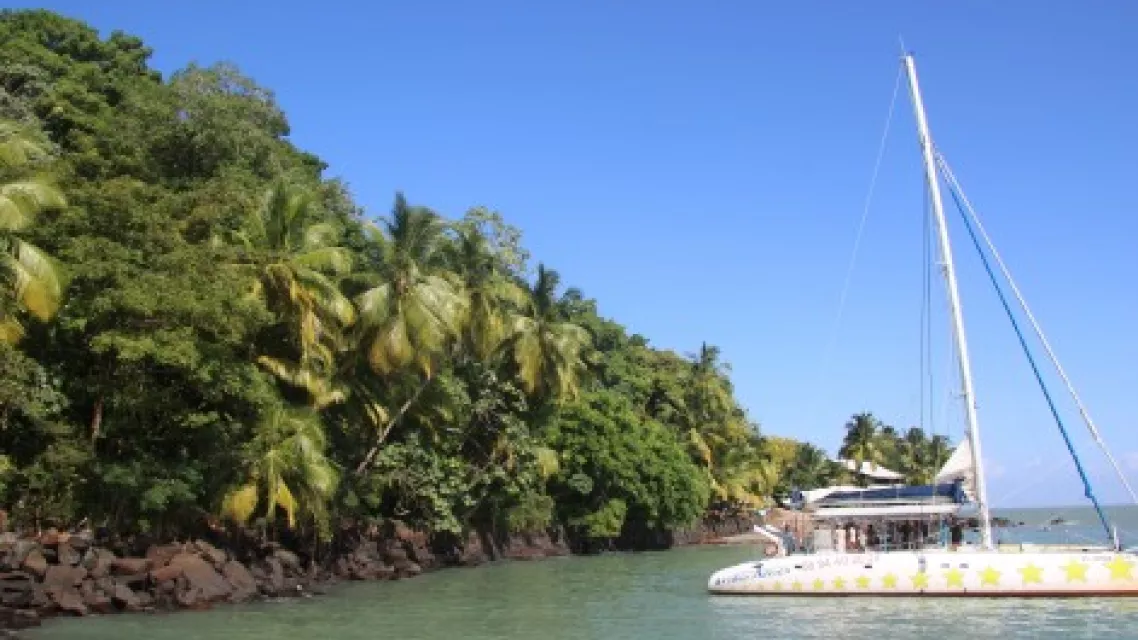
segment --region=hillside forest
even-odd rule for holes
[[[526,251],[520,231],[493,209],[477,207],[448,218],[417,200],[426,194],[393,194],[388,212],[364,212],[321,159],[289,142],[290,125],[271,92],[230,64],[189,65],[165,77],[148,65],[151,51],[139,38],[117,31],[105,37],[81,22],[46,11],[4,11],[0,13],[0,419],[0,529],[99,527],[169,538],[203,522],[329,540],[344,523],[397,518],[432,531],[462,533],[479,527],[520,532],[558,526],[577,539],[601,540],[689,526],[716,510],[764,507],[793,487],[811,488],[844,478],[820,447],[762,433],[739,405],[721,351],[707,342],[684,354],[660,348],[598,312],[598,303]],[[861,412],[850,419],[840,455],[901,470],[913,481],[927,481],[948,455],[948,442],[916,428],[901,432]]]

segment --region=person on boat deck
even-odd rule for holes
[[[857,526],[851,521],[847,526],[847,548],[852,551],[858,551],[863,549],[859,538]]]

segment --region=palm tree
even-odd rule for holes
[[[286,409],[277,408],[268,412],[258,426],[257,433],[247,450],[248,461],[243,482],[224,497],[221,510],[222,515],[242,524],[247,523],[260,503],[265,505],[264,516],[268,522],[274,520],[278,508],[285,512],[290,527],[296,527],[299,517],[305,517],[315,524],[320,535],[326,538],[329,534],[327,504],[334,492],[338,481],[338,475],[332,462],[325,456],[326,440],[319,417],[312,409]]]
[[[941,435],[933,435],[927,442],[928,451],[926,457],[927,463],[935,474],[948,460],[952,453],[952,449],[947,436]]]
[[[799,447],[787,479],[789,484],[803,490],[818,488],[829,484],[835,480],[837,470],[836,466],[820,448],[804,442]]]
[[[370,467],[387,436],[434,379],[435,363],[463,333],[470,306],[460,280],[443,266],[443,221],[433,212],[424,208],[408,206],[402,194],[397,194],[390,220],[383,221],[383,228],[367,227],[372,259],[362,277],[368,280],[368,288],[356,298],[359,315],[356,337],[358,347],[373,373],[388,378],[414,364],[423,378],[395,412],[384,410],[373,391],[358,385],[354,394],[371,408],[366,415],[376,422],[377,436],[355,471],[360,475]]]
[[[720,348],[703,342],[699,352],[693,356],[691,368],[691,378],[692,384],[689,405],[702,422],[715,422],[722,417],[730,414],[734,404],[732,393],[725,377],[731,368],[720,360]]]
[[[519,382],[526,393],[537,398],[557,400],[576,397],[579,376],[584,367],[582,359],[583,353],[591,344],[591,337],[585,329],[564,319],[560,312],[556,292],[561,280],[558,273],[539,263],[536,280],[529,292],[529,300],[522,312],[514,317],[508,341]]]
[[[928,457],[929,451],[928,441],[923,430],[917,427],[912,427],[906,433],[900,447],[900,469],[906,474],[906,481],[912,484],[924,484],[929,482],[935,470],[931,468]]]
[[[460,229],[456,242],[445,245],[448,262],[461,279],[469,307],[469,316],[463,334],[465,349],[479,361],[486,362],[496,353],[507,337],[507,309],[523,309],[528,301],[527,292],[509,279],[502,271],[498,257],[493,253],[486,236],[476,228]]]
[[[878,446],[881,450],[881,455],[878,463],[891,468],[895,468],[901,465],[905,454],[904,443],[896,428],[891,425],[879,423],[878,434],[877,433]]]
[[[689,451],[696,462],[708,468],[713,477],[721,481],[731,472],[724,465],[724,460],[736,449],[742,446],[749,446],[756,433],[735,402],[727,374],[730,367],[721,361],[719,348],[702,342],[699,353],[689,355],[689,369],[685,381],[685,393],[680,407],[679,423],[686,432],[683,438],[688,444]],[[768,465],[777,474],[776,465]]]
[[[248,213],[241,229],[233,234],[242,254],[238,266],[250,272],[254,278],[253,293],[288,326],[296,348],[296,359],[265,354],[257,358],[260,363],[283,380],[308,391],[318,407],[342,398],[342,393],[333,391],[330,385],[335,353],[340,347],[343,330],[355,322],[355,309],[332,278],[347,273],[351,267],[351,255],[347,249],[336,245],[337,231],[331,224],[314,222],[313,200],[310,193],[280,180],[266,195],[261,207]]]
[[[374,285],[357,297],[360,316],[359,332],[368,363],[379,374],[388,375],[414,363],[429,380],[434,369],[433,359],[445,351],[451,340],[460,336],[469,308],[460,284],[453,275],[442,268],[443,222],[437,215],[428,209],[408,206],[402,194],[397,194],[391,219],[383,221],[383,229],[368,227],[369,239],[377,253],[377,260],[372,264]]]
[[[845,425],[846,433],[842,446],[839,452],[839,456],[854,461],[858,471],[864,463],[869,463],[871,470],[883,462],[884,452],[880,445],[879,434],[880,423],[871,413],[863,412],[853,416],[849,422]]]
[[[18,315],[26,313],[41,321],[50,320],[58,310],[61,298],[59,275],[47,254],[34,245],[20,238],[17,233],[29,227],[39,212],[49,208],[65,206],[66,202],[61,193],[46,180],[25,175],[31,165],[47,155],[45,148],[29,131],[9,122],[0,122],[0,278],[4,279],[0,293],[0,342],[14,344],[23,337],[25,331]]]
[[[725,451],[713,473],[709,473],[713,493],[718,499],[755,508],[768,503],[779,482],[779,470],[773,461],[763,454],[760,445],[754,441],[749,441]]]

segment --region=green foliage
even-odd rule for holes
[[[551,482],[551,488],[564,518],[569,523],[583,527],[589,537],[612,537],[618,533],[628,517],[635,517],[648,527],[674,527],[689,525],[704,512],[709,496],[709,487],[705,478],[670,431],[658,422],[638,416],[628,399],[612,391],[603,390],[584,394],[580,400],[566,405],[550,429],[549,443],[562,452],[562,468]]]
[[[685,527],[703,514],[713,499],[748,504],[764,503],[807,457],[793,442],[762,438],[739,406],[718,349],[705,343],[691,358],[660,350],[598,313],[597,304],[540,262],[533,274],[520,232],[495,211],[476,206],[455,221],[397,196],[389,216],[373,221],[353,202],[343,182],[324,176],[325,163],[288,141],[289,124],[272,93],[229,64],[185,67],[165,78],[149,67],[150,49],[137,38],[116,31],[104,39],[88,25],[45,11],[1,11],[0,24],[0,409],[0,504],[19,526],[88,523],[171,536],[213,514],[269,534],[286,527],[326,539],[337,519],[401,518],[436,531],[460,534],[474,526],[521,532],[563,525],[584,538],[613,538],[633,530]],[[913,460],[927,460],[927,444],[911,450]]]
[[[547,494],[534,492],[526,494],[517,500],[517,504],[509,509],[506,517],[508,530],[512,533],[519,533],[545,530],[553,523],[555,501]]]
[[[902,435],[892,426],[885,424],[870,413],[854,414],[846,425],[846,433],[839,455],[859,462],[866,461],[876,465],[881,465],[905,475],[905,481],[914,484],[926,484],[931,482],[936,472],[946,463],[951,451],[947,437],[940,435],[928,436],[920,427],[911,427]]]

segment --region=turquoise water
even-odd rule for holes
[[[699,547],[662,552],[554,559],[442,571],[406,581],[346,584],[319,598],[222,607],[206,612],[53,620],[29,636],[38,639],[105,640],[136,637],[157,640],[208,638],[251,640],[316,637],[332,639],[431,638],[582,640],[589,639],[850,638],[898,638],[934,635],[938,638],[1138,638],[1138,599],[1082,599],[1058,600],[973,599],[771,598],[709,596],[705,591],[707,576],[717,568],[752,558],[754,550],[742,547]],[[1023,537],[1095,536],[1093,512],[1082,510],[1033,510],[1002,513],[1029,523],[1014,534]],[[1037,530],[1054,513],[1076,521],[1063,532]],[[1117,512],[1120,528],[1138,531],[1138,511]]]

